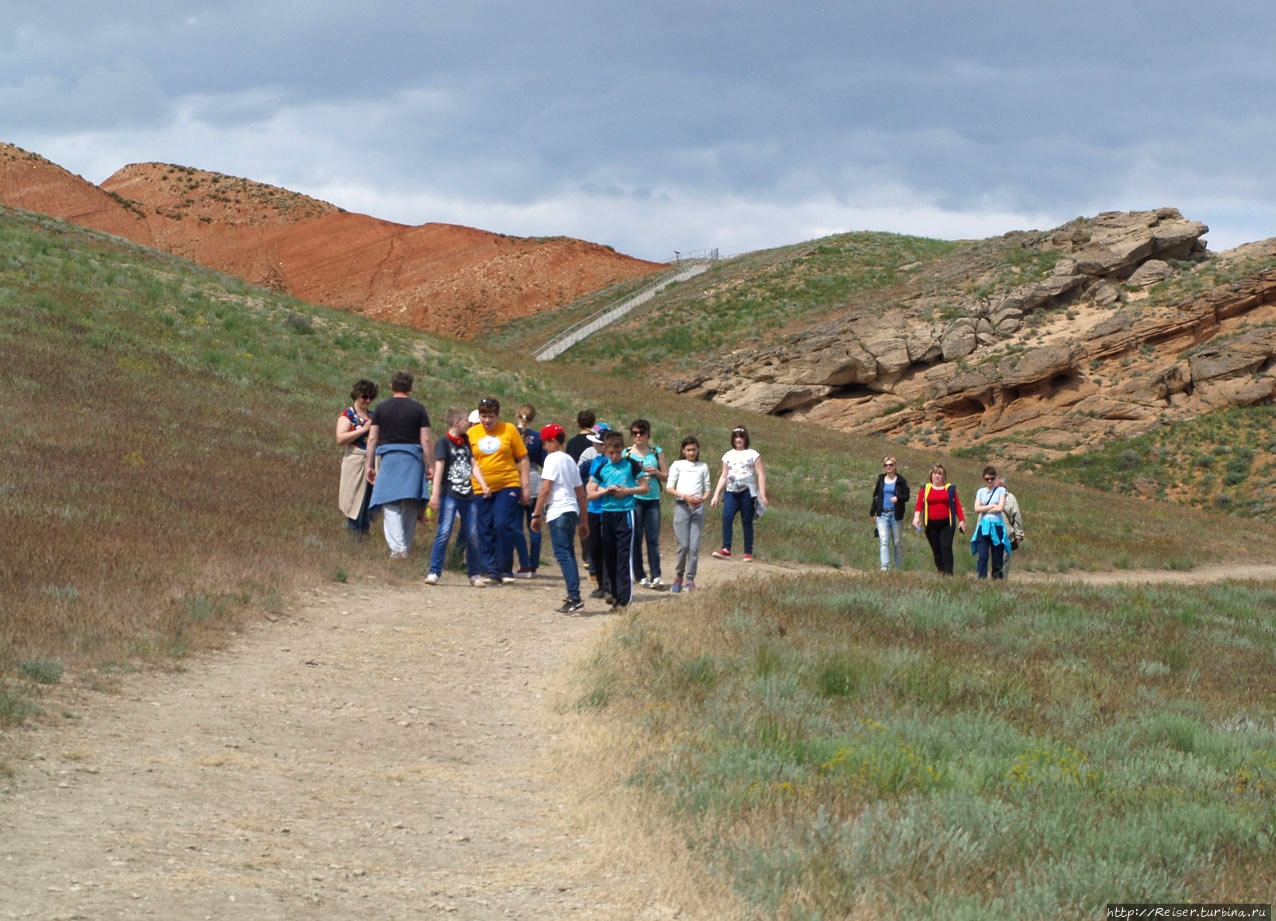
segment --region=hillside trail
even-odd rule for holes
[[[327,584],[299,595],[278,620],[250,625],[226,649],[203,656],[187,671],[126,674],[112,694],[59,686],[40,701],[46,716],[9,736],[15,777],[0,780],[0,919],[221,919],[339,921],[358,919],[657,919],[713,917],[699,885],[686,885],[673,850],[646,836],[640,819],[625,812],[625,800],[589,783],[575,739],[581,723],[568,670],[618,621],[600,601],[589,602],[586,617],[555,614],[565,587],[552,563],[532,580],[478,590],[450,570],[439,585]],[[703,585],[796,570],[768,563],[721,563],[705,553],[697,582]],[[684,604],[685,597],[637,589],[635,607]]]
[[[0,919],[223,919],[335,921],[354,919],[658,919],[722,917],[730,898],[695,875],[672,834],[662,838],[611,780],[591,780],[602,743],[623,749],[623,740],[580,741],[590,724],[575,711],[568,671],[617,620],[594,601],[587,618],[550,613],[564,595],[555,567],[547,567],[535,580],[476,590],[450,571],[439,586],[322,585],[298,597],[279,621],[248,626],[227,649],[203,657],[188,671],[124,675],[112,693],[58,687],[43,700],[46,716],[7,739],[16,776],[0,782]],[[1203,581],[1210,578],[1276,578],[1276,566],[1236,566],[1181,572],[1073,573],[1085,581]],[[714,561],[705,554],[698,582],[707,587],[733,579],[792,573],[809,567]],[[686,604],[686,598],[639,590],[637,606]],[[1059,577],[1012,572],[1014,580],[1042,581]]]

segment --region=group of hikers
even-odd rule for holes
[[[337,419],[336,442],[343,450],[339,503],[354,537],[367,536],[374,512],[383,513],[383,530],[392,560],[407,558],[418,523],[432,518],[437,524],[425,583],[435,585],[441,579],[451,535],[459,522],[466,572],[473,587],[503,584],[536,577],[545,529],[567,588],[559,613],[574,614],[585,608],[574,538],[580,536],[587,576],[595,583],[591,596],[618,610],[631,603],[635,586],[674,593],[694,591],[706,507],[722,507],[722,542],[712,557],[732,561],[735,517],[741,518],[744,563],[753,561],[754,522],[768,510],[766,466],[744,426],[733,427],[715,487],[696,435],[685,436],[673,463],[652,439],[651,423],[639,417],[624,432],[598,420],[591,409],[578,412],[573,437],[557,422],[535,429],[536,409],[528,403],[517,408],[517,424],[502,421],[500,400],[485,396],[474,409],[451,407],[444,414],[445,433],[435,441],[426,407],[412,397],[413,374],[400,370],[391,377],[392,396],[372,407],[380,389],[373,381],[359,380],[351,390],[351,403]],[[974,503],[980,518],[972,540],[979,577],[1003,578],[1011,551],[1024,538],[1018,504],[991,466]],[[936,464],[916,503],[913,525],[927,535],[939,573],[953,574],[953,530],[966,531],[963,507],[941,464]],[[874,489],[870,513],[880,545],[881,570],[902,566],[902,526],[911,492],[893,457],[887,457]],[[663,581],[659,543],[663,492],[673,500],[673,529],[677,544],[674,579]]]
[[[990,562],[992,579],[1003,579],[1012,553],[1024,539],[1023,519],[1016,497],[1007,490],[1004,478],[990,465],[983,469],[984,485],[976,491],[974,510],[980,515],[970,542],[976,557],[976,574],[979,579],[988,578]],[[955,530],[966,534],[965,515],[955,486],[948,481],[945,466],[936,462],[930,469],[928,481],[918,493],[912,520],[914,529],[926,535],[938,573],[953,575],[953,543]],[[908,482],[897,470],[897,461],[892,455],[883,458],[883,473],[878,475],[871,501],[870,512],[880,549],[880,567],[883,572],[903,566],[902,528],[910,495]]]
[[[433,585],[442,578],[449,540],[458,521],[469,582],[478,588],[537,576],[543,533],[548,528],[552,550],[567,586],[560,613],[576,613],[585,608],[574,540],[580,535],[588,576],[596,583],[591,595],[616,609],[630,604],[635,586],[678,593],[694,590],[706,506],[723,505],[723,540],[714,557],[732,559],[734,518],[741,517],[745,562],[753,560],[753,522],[767,507],[765,466],[744,427],[733,429],[716,490],[696,436],[683,437],[678,458],[670,465],[663,449],[653,444],[650,422],[636,418],[629,427],[629,440],[586,409],[577,414],[577,434],[571,437],[557,422],[534,429],[536,409],[528,403],[518,407],[518,425],[502,421],[500,400],[485,396],[474,410],[453,406],[444,413],[446,432],[435,442],[426,408],[412,397],[413,375],[401,370],[391,377],[392,396],[372,407],[379,391],[375,383],[362,379],[353,386],[350,405],[337,420],[336,442],[344,448],[339,503],[354,536],[368,535],[372,514],[381,510],[391,558],[406,559],[418,522],[433,517],[437,525],[426,582]],[[662,493],[674,499],[673,529],[677,540],[676,573],[671,584],[663,581],[659,546]]]

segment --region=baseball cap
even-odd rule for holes
[[[556,440],[565,435],[565,430],[560,424],[552,423],[541,428],[540,435],[542,441]]]

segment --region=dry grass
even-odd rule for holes
[[[630,782],[665,805],[702,859],[728,877],[754,917],[1075,917],[1122,898],[1135,901],[1260,901],[1276,882],[1267,857],[1276,827],[1269,794],[1276,789],[1276,688],[1268,664],[1276,588],[1257,584],[1165,589],[973,585],[956,579],[807,576],[706,592],[688,605],[631,614],[588,666],[578,701],[625,738]]]
[[[614,874],[616,868],[624,868],[622,879],[655,881],[655,886],[632,901],[651,905],[651,918],[686,917],[708,921],[740,919],[746,911],[731,889],[726,878],[704,862],[704,853],[693,849],[684,828],[657,802],[628,782],[635,756],[641,755],[646,746],[626,728],[604,722],[574,707],[576,686],[565,679],[557,685],[556,737],[558,741],[553,755],[558,774],[572,778],[567,786],[571,803],[570,821],[591,838],[600,872]]]
[[[378,544],[352,545],[335,506],[338,458],[330,436],[352,380],[365,376],[384,381],[393,367],[416,367],[421,391],[436,383],[422,367],[427,356],[446,369],[447,349],[431,349],[423,336],[395,331],[266,293],[147,250],[32,214],[0,213],[0,358],[13,397],[10,419],[21,431],[4,444],[0,499],[7,526],[0,534],[0,583],[5,609],[0,621],[0,672],[40,657],[62,663],[73,680],[131,663],[172,664],[193,651],[218,645],[245,620],[274,612],[293,589],[323,580],[338,569],[369,572],[393,581],[407,575],[386,566]],[[15,688],[0,722],[30,713]],[[483,386],[490,371],[481,366],[460,388]]]

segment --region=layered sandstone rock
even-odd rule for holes
[[[1203,225],[1167,208],[1147,212],[1107,213],[1048,232],[1007,235],[1009,243],[1056,260],[1044,276],[972,297],[941,323],[924,309],[929,302],[919,295],[914,309],[897,309],[887,317],[867,304],[850,307],[846,315],[772,345],[707,365],[701,373],[669,383],[681,392],[756,411],[784,414],[841,429],[885,435],[915,444],[959,445],[993,441],[1005,456],[1050,455],[1078,450],[1107,438],[1140,432],[1164,419],[1182,418],[1223,406],[1248,405],[1272,399],[1276,388],[1276,270],[1254,273],[1200,295],[1154,304],[1147,291],[1160,282],[1214,266],[1206,260]],[[1251,260],[1276,256],[1276,244],[1250,244],[1242,255]],[[958,289],[962,279],[947,268],[946,283]],[[971,274],[987,270],[976,263]]]

